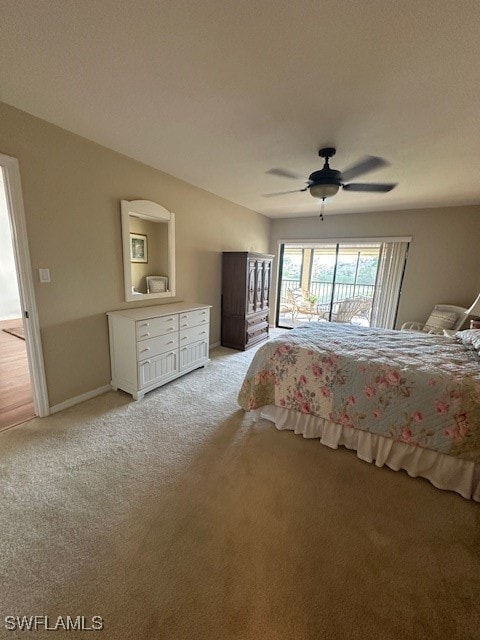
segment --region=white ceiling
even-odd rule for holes
[[[389,194],[340,193],[327,203],[327,213],[338,213],[402,209],[480,203],[480,3],[476,0],[345,0],[117,0],[2,0],[0,30],[0,99],[12,105],[270,217],[318,215],[319,205],[307,192],[266,199],[260,194],[303,187],[300,182],[265,174],[271,168],[281,167],[306,176],[323,165],[316,153],[321,146],[336,146],[338,151],[330,166],[342,170],[366,154],[387,158],[392,165],[354,181],[399,182]]]

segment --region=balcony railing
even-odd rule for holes
[[[287,296],[287,291],[290,289],[294,290],[300,288],[300,280],[286,279],[282,279],[281,284],[280,298],[286,298]]]
[[[375,290],[375,285],[359,284],[354,284],[336,283],[333,302],[353,297],[363,296],[373,298]],[[310,285],[308,289],[309,293],[318,296],[317,304],[321,304],[330,303],[332,299],[332,291],[333,283],[329,282],[311,281]],[[282,279],[280,297],[286,299],[288,290],[300,288],[300,279]]]

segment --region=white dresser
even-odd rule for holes
[[[186,373],[202,366],[209,362],[209,305],[182,303],[177,303],[107,312],[109,327],[110,351],[112,379],[111,384],[113,389],[121,389],[129,393],[137,400],[143,398],[144,394]]]

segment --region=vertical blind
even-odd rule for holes
[[[403,275],[409,243],[407,242],[386,242],[382,243],[377,274],[377,278],[370,325],[371,327],[394,328]]]

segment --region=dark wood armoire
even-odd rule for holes
[[[269,333],[270,289],[273,255],[247,252],[224,252],[222,264],[222,320],[221,341],[223,346],[241,350],[245,350],[267,339]]]

